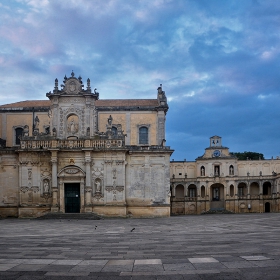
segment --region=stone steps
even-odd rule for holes
[[[42,220],[49,219],[63,219],[74,220],[72,219],[81,220],[99,220],[104,218],[94,213],[59,213],[49,212],[47,214],[37,218],[38,219]]]
[[[203,214],[234,214],[234,213],[230,211],[225,209],[226,208],[211,208],[210,210],[200,213]]]

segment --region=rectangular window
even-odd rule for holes
[[[148,128],[146,127],[140,127],[139,130],[139,144],[148,144]]]
[[[20,138],[18,137],[21,137],[23,133],[23,129],[21,128],[16,128],[15,131],[15,145],[20,145]]]

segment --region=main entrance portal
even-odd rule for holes
[[[64,187],[65,189],[65,213],[80,213],[80,184],[78,183],[65,183]]]

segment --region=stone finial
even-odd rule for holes
[[[160,85],[157,90],[158,90],[158,93],[161,94],[162,92],[162,84],[160,84]]]
[[[55,85],[54,90],[57,91],[58,89],[58,79],[56,77],[55,81]]]
[[[29,135],[29,126],[27,125],[24,126],[23,135],[24,137],[28,137]]]
[[[71,76],[72,77],[76,76],[75,75],[72,69]]]
[[[87,90],[90,90],[91,88],[90,83],[90,79],[88,77],[87,82]]]

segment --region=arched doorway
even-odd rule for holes
[[[267,202],[265,204],[265,212],[268,213],[270,212],[270,204],[271,203]]]
[[[211,186],[211,209],[219,209],[224,208],[224,185],[219,183],[216,183]]]
[[[84,211],[85,202],[84,187],[85,178],[85,174],[83,170],[77,166],[73,165],[65,166],[58,174],[59,184],[59,200],[60,212],[67,213],[79,213]]]

